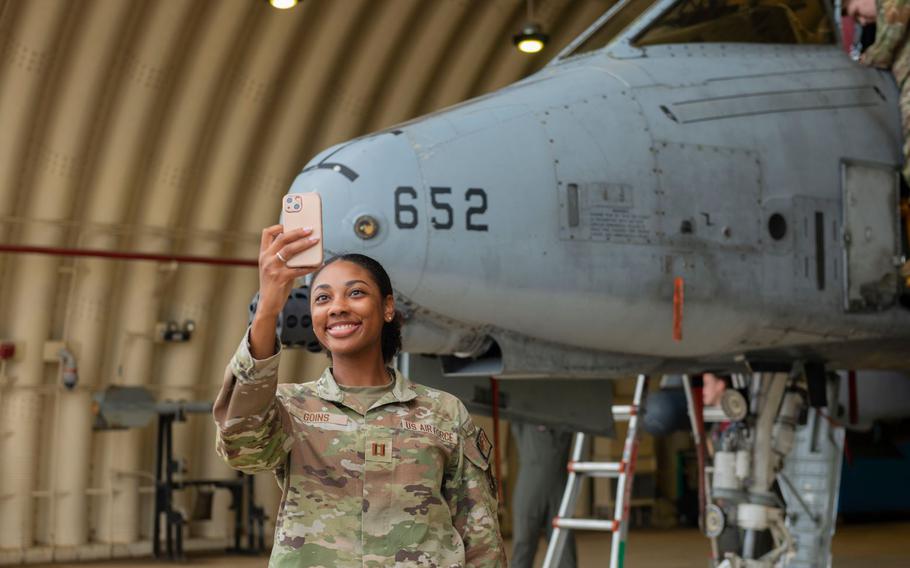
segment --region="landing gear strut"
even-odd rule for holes
[[[843,428],[836,426],[820,406],[826,405],[826,400],[836,400],[836,376],[822,374],[822,383],[818,383],[818,367],[796,364],[790,372],[752,373],[733,376],[734,389],[726,391],[720,412],[707,421],[716,422],[708,434],[701,425],[706,417],[700,407],[698,393],[688,378],[684,381],[697,444],[703,447],[709,438],[714,447],[713,462],[702,471],[703,503],[702,528],[711,540],[715,565],[721,568],[770,568],[774,566],[824,567],[829,565],[844,435]]]

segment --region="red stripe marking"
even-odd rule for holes
[[[490,377],[490,381],[492,394],[492,405],[493,437],[494,437],[492,450],[494,459],[494,470],[497,488],[497,496],[500,506],[505,506],[502,486],[501,465],[499,451],[498,452],[500,439],[499,430],[499,390],[497,378]]]
[[[684,279],[681,277],[676,277],[674,283],[673,308],[673,339],[676,341],[682,341],[683,310],[684,300]]]
[[[97,249],[83,249],[60,247],[53,247],[26,245],[12,245],[0,244],[0,253],[37,254],[73,257],[89,257],[133,261],[146,261],[192,263],[229,266],[239,266],[254,267],[258,266],[258,259],[225,258],[187,255],[174,255],[137,252],[126,252]]]

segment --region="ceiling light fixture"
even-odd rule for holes
[[[270,5],[275,8],[281,10],[286,10],[290,9],[294,7],[298,4],[298,0],[268,0]]]
[[[513,43],[521,52],[531,54],[537,53],[543,50],[549,38],[548,34],[543,33],[541,26],[533,21],[533,0],[528,0],[527,5],[527,22],[522,28],[521,32],[513,36]]]
[[[540,52],[545,46],[549,38],[547,34],[542,33],[539,25],[531,23],[525,25],[520,33],[513,36],[513,43],[519,50],[525,53],[531,54]]]

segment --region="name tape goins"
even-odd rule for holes
[[[302,416],[303,422],[310,424],[316,424],[325,423],[339,425],[346,425],[348,421],[348,417],[344,415],[330,413],[328,412],[304,412]]]

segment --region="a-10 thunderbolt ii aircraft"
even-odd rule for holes
[[[510,394],[514,402],[531,393],[514,415],[572,424],[609,412],[609,398],[585,379],[712,370],[738,373],[745,412],[727,449],[744,460],[748,470],[723,471],[713,493],[725,496],[725,508],[712,510],[711,527],[738,526],[746,536],[724,561],[730,566],[827,565],[840,453],[825,454],[826,483],[814,486],[820,498],[796,498],[782,486],[786,507],[771,488],[793,444],[795,425],[810,402],[825,407],[826,369],[910,369],[910,311],[899,271],[907,251],[899,214],[901,146],[898,92],[890,74],[856,64],[840,50],[837,11],[823,0],[620,0],[541,72],[493,93],[329,149],[315,157],[294,181],[291,192],[318,191],[324,202],[324,242],[330,251],[362,252],[380,260],[390,272],[405,321],[404,350],[437,357],[446,377],[477,376],[524,379]],[[774,537],[770,552],[757,550],[754,536],[769,528]],[[795,463],[810,457],[799,449],[786,459]],[[432,370],[425,360],[418,381]],[[572,385],[586,385],[574,399]]]

